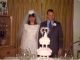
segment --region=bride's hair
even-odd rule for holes
[[[27,23],[30,25],[30,21],[28,19]],[[37,23],[35,19],[34,23],[36,26]]]
[[[28,19],[27,24],[31,25],[30,24],[29,16],[30,17],[32,17],[30,16],[35,17],[35,19],[34,24],[38,24],[37,23],[36,19],[35,14],[32,14],[28,16]]]

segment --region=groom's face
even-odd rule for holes
[[[48,20],[54,20],[55,16],[54,13],[49,11],[47,14]]]

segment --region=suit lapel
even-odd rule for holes
[[[44,26],[45,27],[47,27],[47,21],[45,21]]]

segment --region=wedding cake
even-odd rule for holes
[[[44,60],[53,60],[49,57],[52,53],[52,50],[47,46],[50,44],[50,40],[47,35],[47,33],[48,32],[44,31],[44,36],[42,36],[39,40],[40,45],[41,43],[41,48],[40,46],[38,50],[37,48],[37,55],[39,55],[38,59],[37,60],[43,59]]]

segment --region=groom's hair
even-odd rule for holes
[[[48,12],[53,12],[54,13],[53,9],[48,9],[47,12],[48,15]]]

